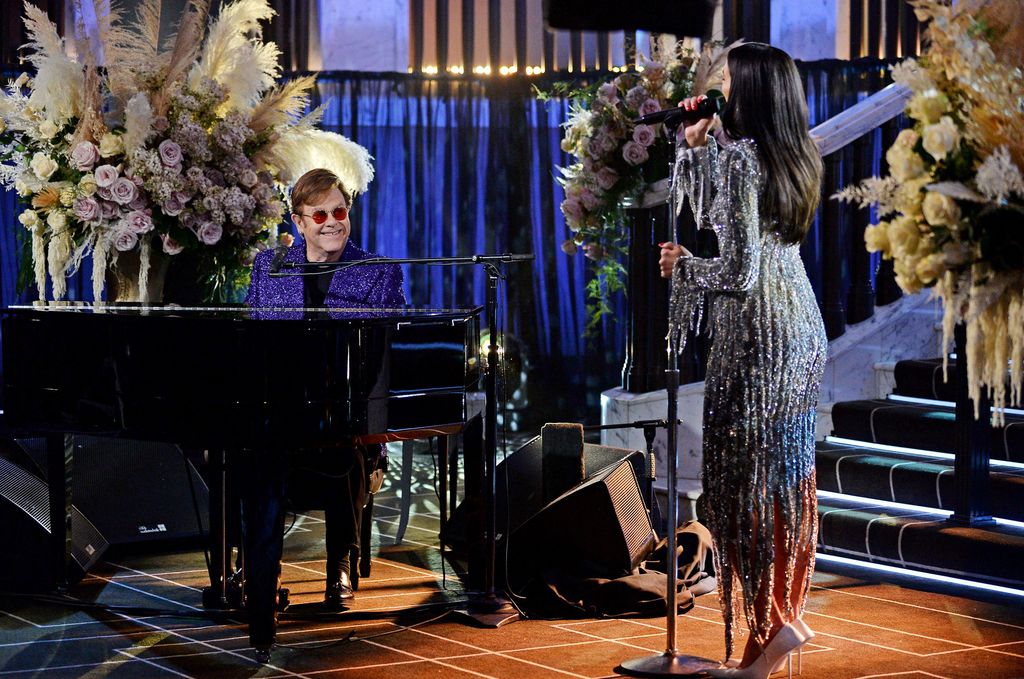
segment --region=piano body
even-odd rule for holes
[[[479,308],[443,310],[251,309],[242,306],[181,308],[169,306],[56,304],[2,309],[5,419],[13,430],[46,438],[51,520],[52,532],[50,549],[59,579],[65,576],[71,545],[69,525],[73,468],[69,435],[82,434],[169,442],[243,458],[247,451],[332,447],[351,442],[369,443],[456,433],[466,420],[466,391],[479,381]],[[227,568],[225,553],[211,567],[211,584],[224,592]],[[224,507],[211,505],[211,528],[223,540]]]

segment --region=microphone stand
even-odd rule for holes
[[[667,412],[666,421],[671,424],[667,431],[667,529],[666,648],[663,653],[633,658],[622,662],[617,671],[631,676],[648,677],[706,675],[705,670],[718,667],[719,663],[703,657],[680,654],[676,648],[676,626],[678,611],[677,595],[678,561],[677,547],[678,505],[677,473],[678,453],[678,391],[679,385],[678,348],[676,334],[670,331],[667,346],[668,360],[666,372]],[[679,243],[679,236],[676,215],[676,199],[675,126],[684,121],[680,117],[677,121],[666,120],[670,147],[669,160],[669,217],[673,233],[673,242]]]
[[[270,277],[320,275],[355,266],[390,264],[411,264],[455,266],[464,265],[481,265],[488,279],[485,301],[485,313],[489,331],[485,380],[484,454],[485,462],[485,560],[483,592],[470,596],[467,607],[454,611],[484,626],[495,628],[518,619],[521,613],[496,588],[496,513],[495,509],[497,450],[497,371],[499,362],[497,340],[497,299],[498,281],[502,276],[498,264],[533,261],[534,254],[505,254],[497,255],[476,255],[465,257],[405,258],[387,258],[381,257],[359,260],[332,262],[282,262],[280,268],[293,270],[286,273],[280,270],[268,272]]]

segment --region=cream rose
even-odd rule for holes
[[[81,195],[88,197],[94,195],[97,189],[96,177],[91,173],[83,175],[79,181],[78,188]]]
[[[37,226],[40,222],[39,216],[37,212],[28,208],[20,214],[18,218],[20,223],[27,229],[31,230]]]
[[[99,148],[101,157],[107,158],[121,153],[125,150],[121,136],[110,133],[107,133],[101,138]]]
[[[914,217],[920,217],[922,213],[922,203],[924,195],[923,189],[933,180],[928,176],[924,176],[919,178],[907,181],[900,184],[895,191],[893,205],[897,211],[904,215]]]
[[[24,198],[29,196],[33,193],[32,189],[22,176],[20,176],[15,179],[14,187],[18,195]]]
[[[917,258],[910,258],[906,260],[896,260],[894,263],[894,270],[896,274],[896,280],[899,287],[908,293],[912,294],[920,291],[923,286],[921,281],[917,278],[916,269],[918,262]]]
[[[926,126],[923,133],[923,146],[926,151],[938,160],[942,160],[952,151],[959,141],[960,137],[959,131],[952,119],[948,116],[942,116],[938,123]]]
[[[928,124],[932,124],[938,122],[941,116],[950,110],[950,102],[944,93],[932,88],[913,97],[908,105],[909,116]]]
[[[927,222],[932,225],[941,225],[954,226],[959,222],[961,215],[960,209],[954,199],[937,192],[931,191],[925,195],[922,207],[924,216]]]
[[[39,124],[38,131],[39,137],[43,139],[50,139],[54,137],[59,130],[56,124],[48,119]]]
[[[917,277],[922,283],[927,284],[932,283],[938,279],[945,270],[945,264],[943,255],[939,254],[932,254],[921,259],[917,264],[915,271]]]
[[[889,165],[890,174],[900,182],[904,182],[918,177],[924,173],[924,161],[916,152],[906,146],[894,144],[886,153],[886,160]]]
[[[65,226],[67,221],[66,214],[61,210],[51,210],[46,221],[49,226],[56,230],[61,229]]]
[[[921,236],[916,221],[907,217],[900,217],[890,223],[887,234],[893,257],[898,258],[903,258],[907,255],[916,251]]]
[[[885,256],[889,256],[891,246],[889,242],[887,231],[890,225],[885,222],[880,222],[879,224],[866,227],[864,234],[866,249],[870,252],[880,252]]]
[[[30,162],[30,167],[35,175],[41,180],[48,180],[53,173],[58,169],[58,164],[48,156],[42,153],[36,152]]]
[[[908,129],[901,130],[894,142],[894,145],[898,145],[907,148],[913,148],[916,144],[919,138],[918,132],[911,128],[906,128]]]

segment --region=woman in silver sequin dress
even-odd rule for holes
[[[732,654],[737,581],[750,634],[739,668],[717,670],[718,676],[764,677],[813,634],[801,620],[813,568],[817,526],[814,461],[815,415],[827,346],[822,319],[798,250],[818,205],[822,167],[820,156],[808,133],[807,108],[797,69],[786,53],[764,44],[748,43],[730,50],[723,88],[728,98],[717,137],[707,135],[711,120],[688,125],[678,152],[675,190],[690,199],[699,227],[715,230],[721,254],[701,260],[674,243],[662,245],[661,274],[672,279],[670,326],[680,348],[688,327],[697,322],[705,300],[709,305],[712,342],[707,371],[703,423],[703,503],[706,519],[716,543],[720,598],[725,621],[727,658]],[[692,109],[701,98],[692,98],[679,104]]]

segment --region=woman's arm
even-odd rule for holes
[[[749,290],[757,279],[761,245],[758,203],[759,167],[754,147],[748,142],[739,142],[722,153],[720,172],[716,183],[721,188],[709,187],[705,191],[715,191],[715,200],[724,202],[725,229],[719,231],[719,256],[706,259],[680,257],[676,263],[674,274],[684,286],[690,289],[733,292]],[[709,219],[708,214],[703,212],[702,219]]]

